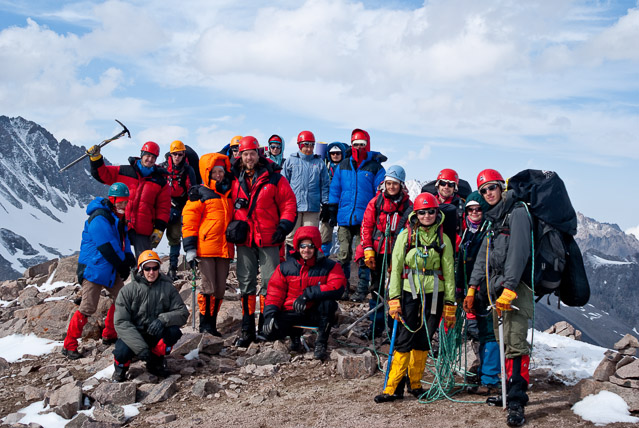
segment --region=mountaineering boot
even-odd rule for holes
[[[375,396],[374,401],[377,403],[381,403],[393,401],[399,398],[403,398],[405,381],[405,376],[408,366],[410,358],[410,354],[407,352],[394,351],[391,366],[383,393]]]
[[[350,301],[359,302],[363,302],[368,294],[370,281],[370,271],[368,267],[364,266],[359,266],[358,271],[358,283],[356,292],[352,296]]]
[[[332,323],[328,317],[322,317],[319,322],[317,339],[316,341],[314,353],[314,358],[322,361],[327,358],[327,345],[330,333],[332,327]]]
[[[169,278],[173,281],[176,281],[178,278],[177,272],[177,268],[175,267],[170,267],[168,273]]]
[[[525,419],[524,408],[521,404],[517,403],[509,403],[508,406],[508,415],[506,421],[508,426],[513,427],[519,427],[525,424],[526,420]]]
[[[114,372],[111,379],[117,382],[122,382],[126,381],[127,373],[128,369],[128,365],[122,364],[121,364],[116,361],[115,363],[114,361]]]
[[[199,332],[212,334],[212,328],[211,324],[212,318],[210,314],[212,309],[211,300],[211,295],[199,293],[198,295],[199,317]]]
[[[114,327],[114,316],[115,306],[116,305],[112,304],[109,309],[106,316],[105,321],[105,326],[102,333],[102,343],[106,345],[110,345],[116,342],[118,337]]]
[[[211,317],[211,333],[212,335],[217,337],[221,337],[223,335],[216,329],[217,318],[223,299],[217,299],[213,297],[212,296],[211,301],[213,305],[213,313]]]
[[[300,353],[302,349],[301,340],[300,336],[298,335],[291,335],[290,338],[291,341],[290,346],[290,350],[291,352]]]
[[[170,246],[169,261],[170,259],[169,266],[168,276],[174,281],[178,278],[177,275],[177,270],[180,248],[180,244]]]
[[[342,269],[344,273],[346,280],[346,284],[344,292],[340,299],[341,300],[349,301],[350,289],[350,277],[351,267],[350,260],[344,263],[341,263]]]
[[[255,295],[241,295],[242,313],[241,336],[236,342],[236,346],[241,347],[247,347],[256,340],[255,323],[255,319],[254,315],[255,311],[256,297]]]
[[[264,317],[262,312],[260,312],[258,316],[258,323],[256,339],[257,340],[261,342],[266,341],[266,337],[263,333]]]
[[[496,395],[496,396],[487,397],[486,402],[489,406],[501,407],[503,405],[502,396],[500,395]]]
[[[409,392],[417,398],[421,397],[426,392],[421,385],[421,379],[422,379],[429,351],[417,350],[411,350],[410,355],[410,359],[407,372],[408,372],[409,384]]]
[[[350,297],[350,301],[360,303],[364,301],[365,300],[367,295],[363,293],[361,293],[359,289]]]
[[[170,373],[167,367],[166,360],[164,356],[158,356],[152,353],[147,360],[146,367],[148,372],[158,377],[163,377],[161,378],[169,377]]]
[[[64,340],[62,354],[68,358],[73,360],[83,357],[78,351],[78,340],[82,335],[82,331],[88,320],[88,318],[77,309],[70,321],[66,336]]]

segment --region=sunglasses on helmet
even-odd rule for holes
[[[416,211],[417,215],[418,215],[422,216],[427,214],[429,215],[433,215],[437,213],[437,209],[435,208],[428,208],[430,209],[426,209],[418,210]]]
[[[501,187],[497,184],[492,184],[484,187],[480,190],[480,194],[484,195],[489,191],[493,191],[499,187]]]

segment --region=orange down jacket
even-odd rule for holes
[[[225,232],[233,216],[233,208],[230,197],[232,175],[230,173],[231,164],[228,157],[219,153],[207,153],[200,158],[199,164],[203,185],[193,186],[189,192],[189,198],[182,212],[182,224],[183,246],[185,251],[197,249],[197,257],[211,257],[234,258],[234,245],[227,242]],[[210,174],[216,161],[222,159],[225,164],[225,178],[220,182],[210,179]]]

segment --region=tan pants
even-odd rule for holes
[[[332,243],[333,238],[333,234],[334,228],[330,226],[328,222],[321,222],[320,227],[320,232],[323,245],[324,244],[328,243]]]
[[[120,290],[124,285],[124,283],[118,273],[116,275],[116,279],[112,288],[105,287],[103,286],[84,279],[82,283],[82,300],[78,310],[84,315],[88,317],[92,315],[96,312],[99,301],[101,291],[103,288],[107,290],[112,300],[115,301]]]
[[[304,226],[312,226],[319,227],[319,212],[298,212],[297,219],[293,231],[287,236],[286,241],[286,245],[293,246],[293,241],[294,235],[298,228]]]
[[[218,257],[201,257],[199,263],[199,268],[202,275],[202,279],[200,289],[201,294],[213,295],[217,299],[223,299],[225,293],[227,276],[229,271],[230,259]]]

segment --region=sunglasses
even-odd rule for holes
[[[471,207],[466,209],[467,213],[482,212],[482,209],[479,207]]]
[[[340,152],[330,152],[331,157],[332,156],[336,155],[340,155],[341,157],[342,153]]]
[[[281,150],[281,145],[279,144],[272,144],[268,146],[272,150],[276,150],[274,149]]]
[[[239,150],[239,146],[234,146],[230,148],[232,150],[230,151],[237,152]]]
[[[171,153],[171,155],[177,157],[181,157],[185,156],[185,154],[180,152],[175,152],[177,153]]]
[[[300,143],[303,144],[303,145],[308,147],[311,146],[309,147],[314,147],[315,145],[315,143],[313,142],[304,142]]]
[[[435,208],[428,208],[430,209],[418,210],[416,211],[417,215],[418,215],[422,216],[427,214],[429,215],[433,215],[437,213],[437,209]]]
[[[146,272],[153,271],[157,271],[161,268],[159,266],[155,266],[151,267],[146,266],[142,269]]]
[[[301,243],[299,246],[300,249],[314,249],[315,247],[315,245],[311,243]]]
[[[455,187],[455,183],[454,182],[450,182],[441,180],[439,182],[439,186],[453,188]]]
[[[488,191],[492,191],[491,192],[498,188],[500,186],[497,184],[493,184],[486,186],[481,189],[480,192],[481,195],[485,195]]]

